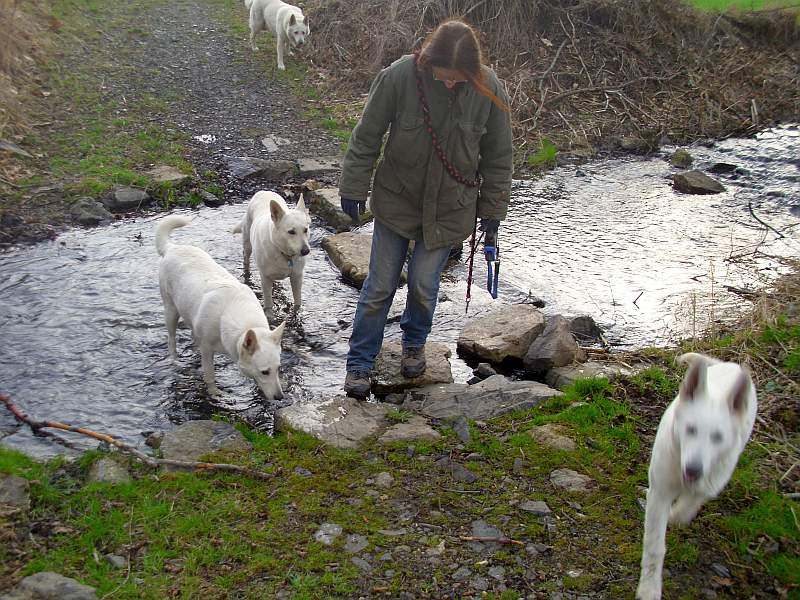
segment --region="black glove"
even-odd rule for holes
[[[366,208],[366,203],[362,201],[341,197],[340,202],[342,210],[355,222],[359,222],[359,216],[365,212]]]
[[[480,230],[484,232],[484,245],[496,246],[496,243],[500,221],[496,219],[492,219],[480,218]]]

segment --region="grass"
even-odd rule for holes
[[[558,151],[556,146],[551,141],[546,138],[542,138],[540,142],[540,147],[535,153],[528,156],[527,160],[528,166],[538,169],[552,168],[552,167],[556,166],[556,159]]]
[[[776,2],[772,0],[689,0],[689,4],[703,10],[710,11],[743,10],[752,11],[775,6],[787,6],[792,3],[788,0],[785,2]]]

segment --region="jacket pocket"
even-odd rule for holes
[[[473,178],[477,170],[480,151],[480,142],[482,137],[486,132],[486,128],[479,124],[468,121],[459,121],[455,131],[457,139],[454,145],[455,151],[453,158],[455,165],[462,173],[466,178]]]
[[[402,114],[393,124],[387,152],[393,163],[412,167],[418,164],[424,154],[423,150],[427,141],[424,137],[428,135],[425,127],[423,118],[414,114]]]

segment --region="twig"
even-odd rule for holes
[[[275,473],[267,473],[250,469],[237,465],[222,463],[213,463],[164,459],[150,457],[134,447],[109,435],[55,421],[37,421],[29,417],[16,406],[7,395],[0,393],[0,399],[17,420],[29,426],[34,433],[47,433],[40,431],[45,428],[57,429],[81,434],[99,440],[131,454],[139,460],[152,467],[171,466],[199,470],[234,472],[244,474],[258,479],[269,480],[275,477]]]
[[[470,536],[461,536],[461,541],[471,541],[491,543],[497,543],[511,545],[516,545],[523,546],[526,544],[524,542],[505,537],[492,537]]]
[[[751,215],[754,219],[768,229],[772,231],[777,234],[780,239],[786,237],[778,230],[768,224],[759,218],[755,213],[752,207],[752,200],[748,200],[748,208]]]

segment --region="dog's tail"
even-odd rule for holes
[[[693,352],[689,352],[678,356],[676,360],[679,364],[690,365],[697,363],[704,363],[707,365],[719,363],[720,361],[713,357]]]
[[[170,215],[161,219],[158,224],[156,230],[155,243],[157,251],[160,256],[164,255],[169,245],[169,238],[170,234],[174,229],[185,226],[191,222],[190,218],[178,215]]]

